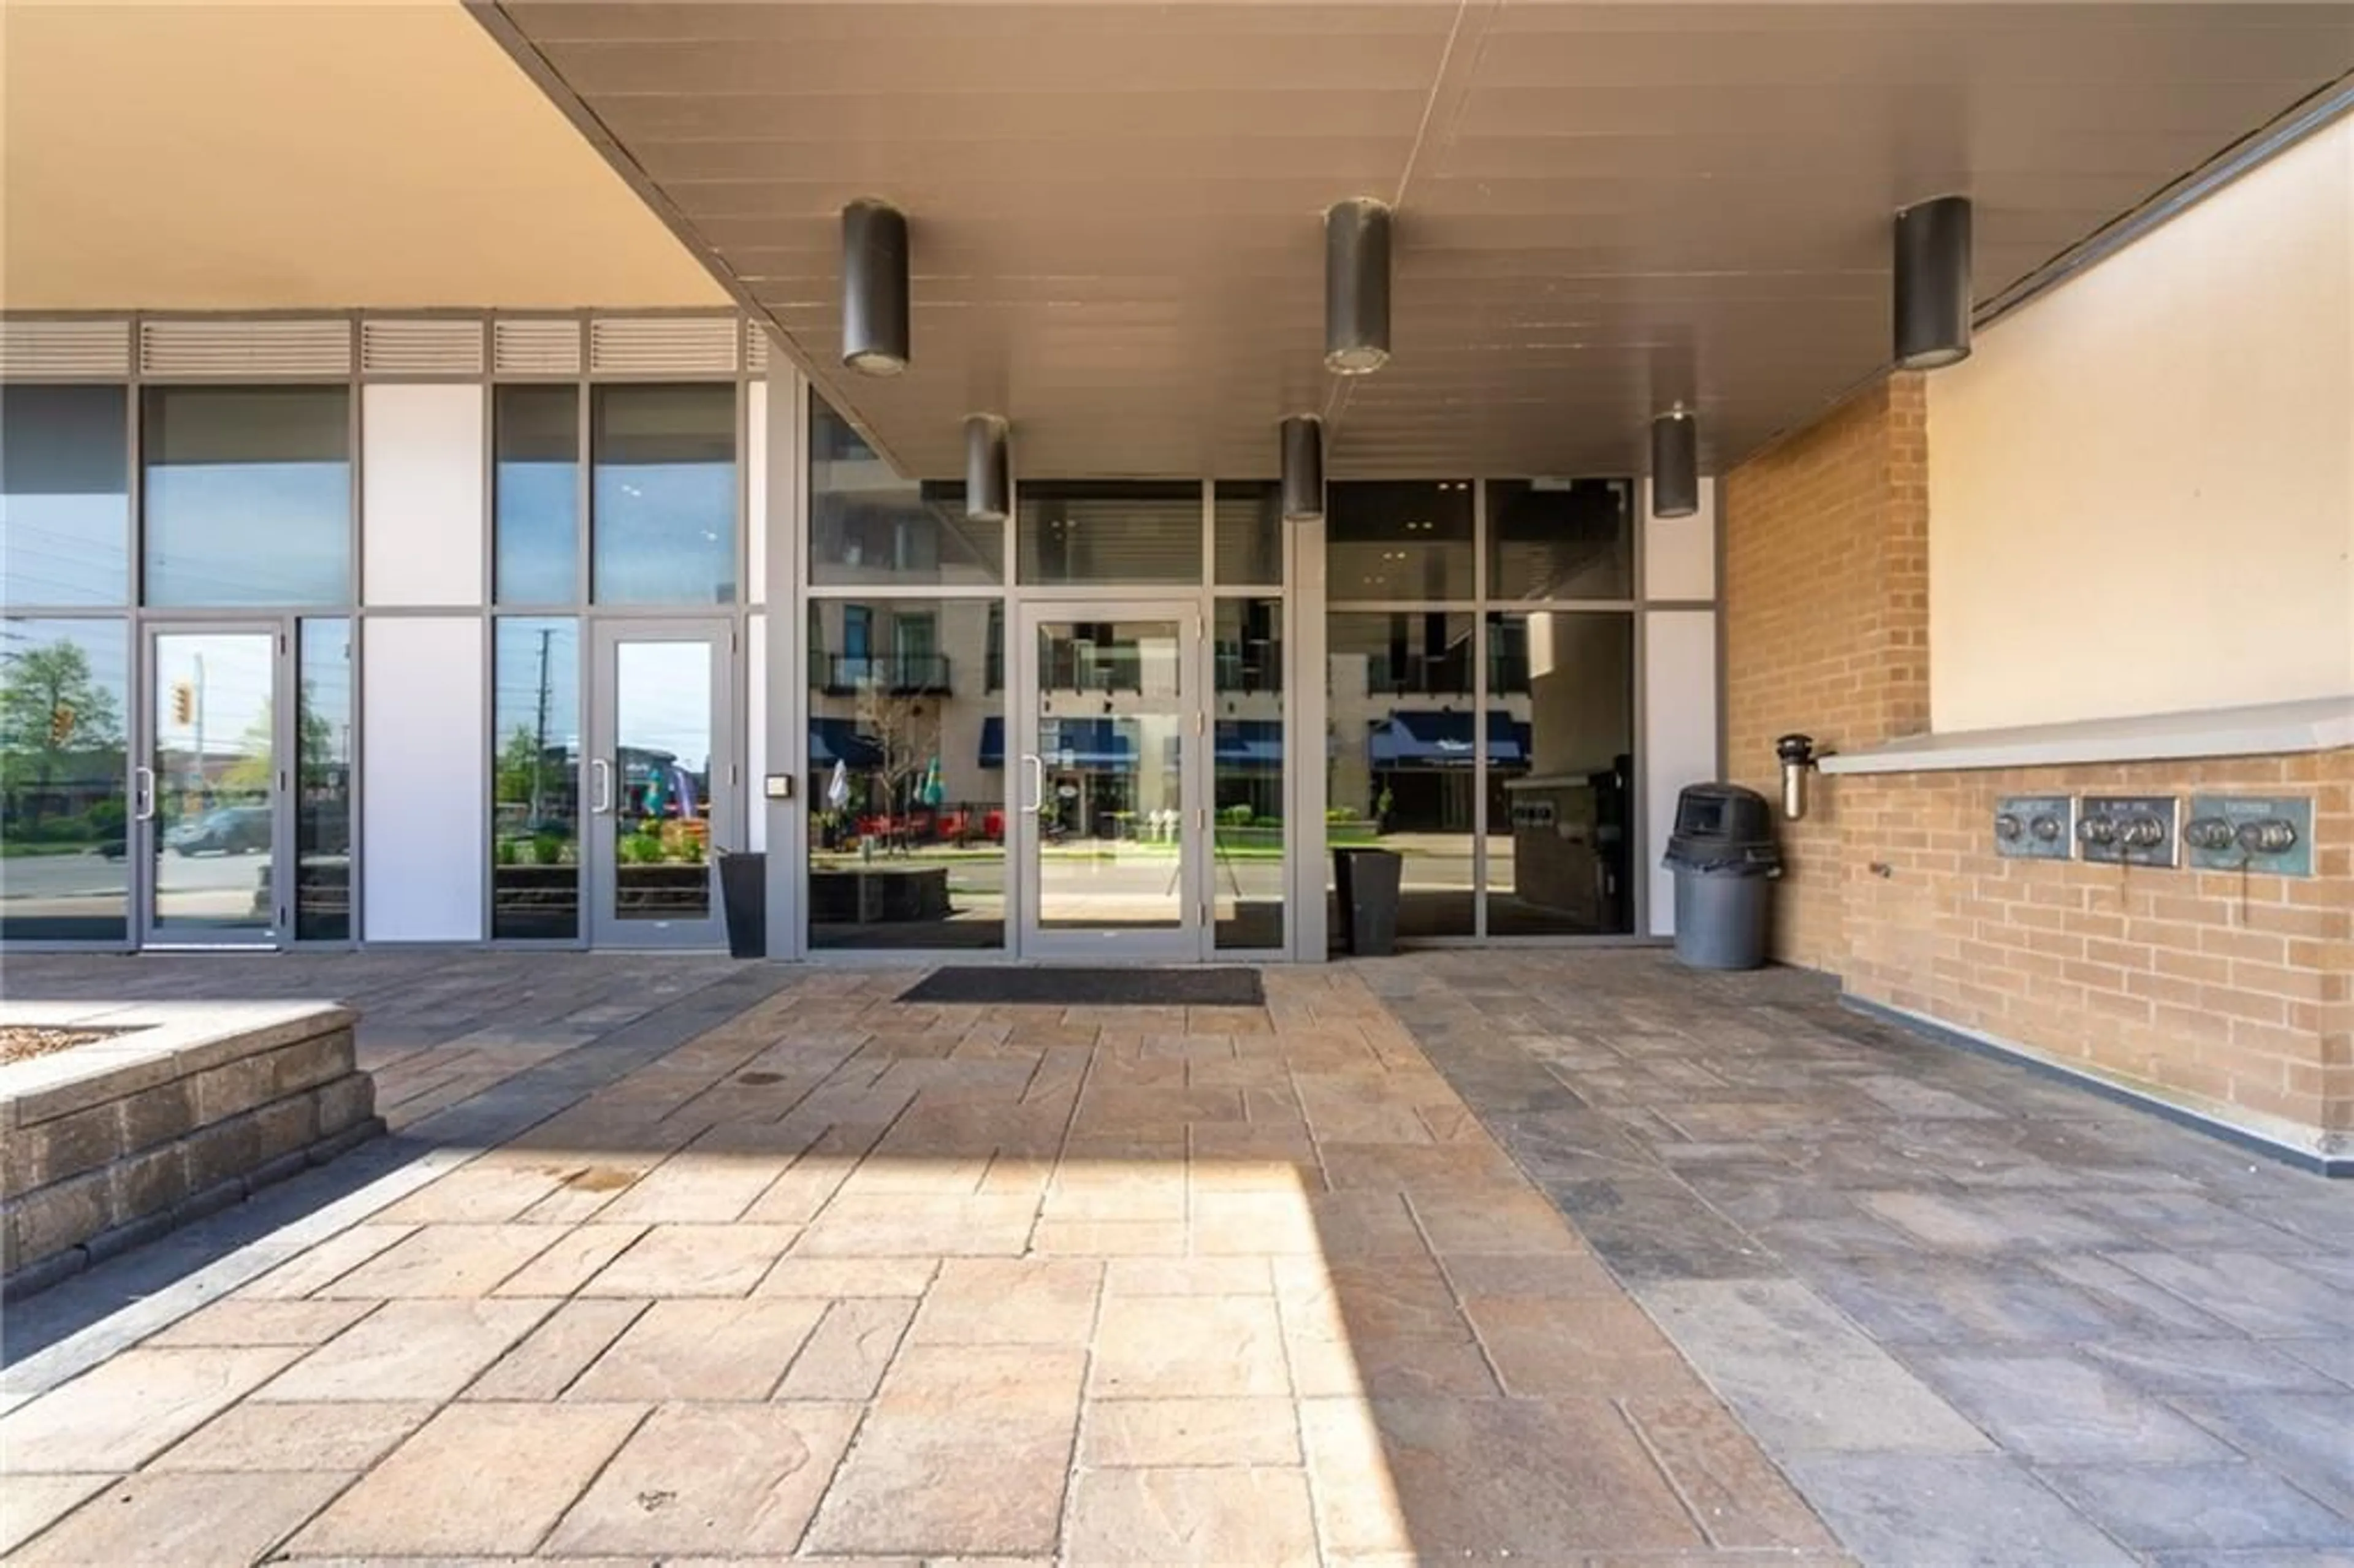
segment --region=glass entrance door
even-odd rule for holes
[[[1033,604],[1023,614],[1027,695],[1016,705],[1016,830],[1023,885],[1022,956],[1192,959],[1204,954],[1202,768],[1205,753],[1198,605],[1181,601],[1078,606]]]
[[[731,630],[725,622],[663,621],[600,624],[596,633],[588,768],[590,824],[588,833],[591,943],[604,947],[721,947],[726,938],[712,859],[738,818],[732,732]]]
[[[288,937],[288,878],[275,874],[287,862],[288,749],[283,730],[286,639],[279,627],[226,626],[153,629],[146,641],[146,709],[135,780],[136,852],[145,865],[140,938],[143,946],[275,946]]]

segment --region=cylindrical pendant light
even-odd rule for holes
[[[843,208],[843,365],[870,376],[896,376],[906,369],[910,359],[909,252],[907,217],[896,208],[879,201],[860,198]]]
[[[1383,203],[1368,198],[1356,198],[1336,204],[1326,212],[1326,366],[1336,375],[1363,375],[1380,369],[1390,358],[1391,210]]]
[[[1323,454],[1320,418],[1314,416],[1293,416],[1280,422],[1282,515],[1287,522],[1307,521],[1324,514]]]
[[[974,414],[966,420],[967,465],[965,514],[970,521],[995,523],[1003,521],[1010,508],[1010,464],[1007,420],[991,414]]]
[[[1943,196],[1899,211],[1894,223],[1894,359],[1901,368],[1919,370],[1956,364],[1970,353],[1972,294],[1971,279],[1972,207],[1967,196]]]
[[[1698,423],[1692,414],[1680,407],[1655,417],[1651,428],[1651,457],[1652,514],[1662,518],[1692,516],[1699,509]]]

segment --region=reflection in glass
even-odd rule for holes
[[[1015,788],[1036,790],[1039,924],[1044,930],[1127,930],[1180,929],[1184,924],[1182,852],[1184,705],[1181,627],[1172,621],[1097,622],[1059,621],[1038,626],[1037,766]]]
[[[348,391],[344,387],[151,387],[145,389],[143,430],[146,603],[169,606],[338,605],[350,599],[351,491]]]
[[[1021,580],[1026,584],[1200,584],[1204,578],[1202,489],[1198,482],[1028,482],[1019,487],[1017,525]]]
[[[812,601],[810,720],[810,943],[822,948],[997,948],[1004,940],[1006,768],[1002,699],[991,679],[991,640],[1002,623],[996,601],[883,599],[870,605]]]
[[[1475,595],[1474,497],[1470,481],[1366,482],[1331,484],[1327,491],[1327,544],[1328,593],[1332,601],[1469,599]]]
[[[603,604],[726,604],[736,599],[736,389],[732,384],[669,386],[610,386],[593,389],[593,599]]]
[[[0,603],[19,606],[120,606],[127,603],[129,515],[125,389],[110,386],[11,386],[0,389]]]
[[[510,385],[495,388],[494,598],[503,604],[570,605],[578,600],[580,538],[578,390],[569,386]]]
[[[129,877],[124,719],[128,695],[128,627],[122,621],[10,620],[0,623],[0,940],[121,941],[126,938]]]
[[[154,726],[150,754],[154,800],[153,919],[156,935],[166,941],[216,938],[270,940],[276,935],[270,872],[275,824],[274,635],[267,632],[159,632],[154,637]]]
[[[298,662],[299,686],[295,849],[295,938],[302,940],[345,940],[350,939],[353,683],[351,621],[342,619],[304,620],[299,624]]]
[[[812,393],[809,489],[811,583],[822,586],[901,585],[920,587],[998,584],[1003,580],[1003,528],[1002,523],[974,523],[966,519],[960,482],[916,482],[901,479],[836,412]]]
[[[1278,599],[1220,599],[1216,604],[1214,635],[1214,808],[1215,823],[1213,908],[1216,948],[1275,948],[1283,944],[1284,796],[1283,606]]]
[[[710,642],[696,641],[620,641],[616,643],[613,826],[617,866],[614,915],[620,920],[691,920],[706,918],[712,908],[709,850],[713,742],[713,656]]]
[[[579,937],[580,879],[578,821],[581,748],[578,622],[569,619],[502,617],[494,623],[493,650],[492,936],[496,938],[571,940]]]
[[[1473,720],[1472,615],[1433,612],[1336,613],[1328,617],[1328,842],[1333,846],[1362,845],[1393,850],[1405,856],[1398,933],[1406,938],[1474,935],[1475,727]],[[1494,733],[1500,719],[1491,712],[1487,727]],[[1337,913],[1329,929],[1342,930]]]
[[[1277,586],[1285,581],[1280,485],[1268,482],[1219,482],[1214,487],[1214,581],[1221,586]]]
[[[1598,611],[1490,615],[1490,657],[1510,678],[1491,683],[1488,737],[1487,930],[1494,936],[1625,933],[1633,930],[1631,783],[1633,768],[1634,630],[1631,614]]]
[[[1490,599],[1630,599],[1633,594],[1633,486],[1626,480],[1490,481],[1488,489]]]

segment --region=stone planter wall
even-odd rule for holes
[[[370,1078],[355,1065],[354,1014],[340,1007],[303,1004],[10,1004],[0,1012],[10,1022],[124,1033],[0,1070],[0,1295],[21,1297],[142,1240],[224,1206],[382,1130]]]

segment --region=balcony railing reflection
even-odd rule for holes
[[[1366,690],[1370,694],[1470,696],[1473,691],[1473,668],[1469,661],[1461,658],[1425,659],[1410,656],[1401,661],[1374,655],[1365,662]],[[1490,695],[1514,695],[1529,694],[1532,677],[1531,662],[1526,656],[1503,655],[1491,658],[1488,664],[1488,689]]]
[[[827,654],[823,689],[828,694],[843,695],[867,689],[879,689],[894,694],[943,694],[953,692],[951,661],[943,654],[854,655]]]

